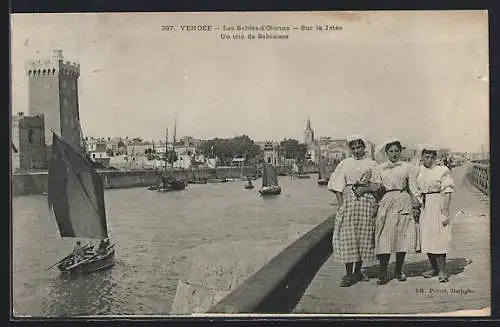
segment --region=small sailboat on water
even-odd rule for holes
[[[258,191],[262,195],[276,195],[281,193],[281,188],[278,184],[278,177],[274,167],[273,167],[267,163],[264,163],[262,181],[262,188]]]
[[[329,181],[329,177],[327,171],[326,164],[325,160],[321,159],[319,163],[318,182],[317,180],[318,185],[327,185]]]
[[[302,164],[301,164],[299,165],[298,166],[298,173],[296,177],[300,179],[303,179],[310,178],[310,175],[309,175],[305,173],[304,172],[304,168]]]
[[[101,240],[99,248],[93,251],[92,244],[81,247],[81,255],[72,253],[53,265],[49,269],[57,265],[58,269],[62,272],[72,273],[77,272],[90,272],[100,270],[112,266],[114,262],[114,244],[109,244],[104,197],[104,189],[102,180],[87,158],[73,148],[53,132],[53,141],[51,149],[51,156],[49,161],[48,182],[48,199],[49,209],[55,218],[61,238],[67,238]]]
[[[254,188],[254,184],[253,186],[252,181],[250,177],[248,177],[247,180],[247,182],[244,187],[246,188],[244,189],[252,189]]]

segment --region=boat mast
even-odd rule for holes
[[[319,179],[324,179],[326,174],[325,175],[326,166],[325,168],[325,163],[323,158],[320,158],[319,165]]]
[[[264,160],[263,168],[262,185],[262,187],[264,187],[268,186],[268,177],[267,164]]]
[[[165,149],[165,162],[164,175],[166,178],[167,174],[168,156],[168,128],[166,128],[166,132]]]
[[[157,168],[156,153],[154,140],[152,140],[152,156],[154,160],[153,163],[154,167],[153,168],[156,176],[157,173]]]
[[[174,123],[174,128],[173,143],[172,166],[172,174],[174,171],[174,162],[176,161],[175,158],[176,154],[175,150],[176,136],[176,122],[177,120],[175,116]]]

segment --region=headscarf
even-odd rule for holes
[[[425,150],[430,151],[434,151],[438,152],[439,151],[439,147],[430,144],[427,144],[423,145],[418,145],[417,147],[417,151],[413,159],[412,158],[412,163],[415,165],[420,165],[422,157],[422,152]]]
[[[387,145],[392,143],[399,142],[402,144],[401,140],[399,138],[392,137],[388,138],[377,146],[375,152],[375,159],[379,164],[388,160],[387,154],[385,149]]]
[[[417,151],[411,161],[411,164],[413,168],[413,172],[418,176],[419,171],[421,164],[422,156],[422,152],[425,150],[432,151],[436,151],[436,152],[440,149],[437,146],[429,144],[425,144],[423,145],[419,145],[416,147]]]
[[[371,149],[370,144],[369,144],[364,136],[360,134],[354,134],[347,137],[347,145],[349,146],[350,143],[354,141],[362,141],[365,146],[365,154],[359,159],[363,159],[366,158],[370,156]],[[351,155],[352,157],[352,152]]]

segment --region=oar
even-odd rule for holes
[[[49,270],[60,263],[64,261],[74,255],[72,254],[74,253],[72,253],[68,255],[59,261],[47,268],[47,270]],[[87,244],[82,247],[83,250],[91,245],[92,244]]]

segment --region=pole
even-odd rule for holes
[[[164,174],[166,178],[167,172],[168,156],[168,127],[166,130],[165,151],[165,163]]]
[[[174,127],[173,144],[173,152],[172,165],[172,169],[174,169],[174,162],[176,161],[175,158],[176,154],[175,150],[176,136],[176,123],[177,119],[175,116],[174,121]]]

